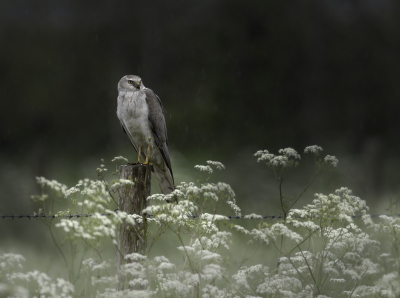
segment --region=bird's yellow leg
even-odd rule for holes
[[[150,154],[150,145],[148,145],[147,151],[146,158],[145,162],[142,164],[147,165],[148,164],[152,165],[153,164],[149,163],[149,159],[148,158]]]
[[[141,147],[139,144],[139,148],[138,159],[138,163],[141,163],[140,157],[141,155]]]

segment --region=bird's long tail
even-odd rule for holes
[[[166,194],[170,194],[171,192],[175,190],[175,187],[173,179],[169,169],[166,167],[162,168],[154,164],[153,165],[154,173],[156,177],[157,181],[162,193],[166,195]]]

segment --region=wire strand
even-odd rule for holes
[[[74,215],[70,213],[69,215],[54,215],[38,214],[34,213],[33,215],[28,214],[16,215],[10,214],[12,215],[0,215],[1,219],[11,218],[12,219],[20,219],[24,218],[31,219],[36,219],[40,218],[49,219],[70,219],[77,218],[86,217],[86,218],[94,216],[94,214],[76,214]],[[244,220],[253,219],[282,219],[284,215],[266,215],[259,217],[248,215],[242,216],[232,215],[224,216],[228,219],[240,219]],[[392,217],[392,214],[368,214],[369,216],[374,217],[387,216]],[[188,218],[196,218],[200,217],[200,215],[187,215]],[[363,215],[352,215],[351,218],[361,218]],[[108,216],[113,215],[110,213],[102,213],[101,216]],[[308,217],[292,217],[295,218],[305,219]],[[395,217],[400,217],[400,214],[394,214]],[[120,209],[115,209],[114,212],[116,212]],[[152,215],[147,215],[147,217],[152,217]],[[318,217],[312,217],[313,219]]]

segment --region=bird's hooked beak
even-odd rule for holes
[[[142,80],[135,82],[135,87],[138,89],[140,89],[141,81]]]

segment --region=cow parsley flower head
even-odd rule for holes
[[[112,162],[114,162],[118,164],[127,163],[128,163],[128,159],[125,158],[121,156],[117,156],[116,158],[115,156],[113,160],[112,158]]]
[[[338,161],[338,159],[334,156],[328,155],[324,158],[324,162],[328,165],[330,165],[334,167],[337,167]]]
[[[304,153],[312,153],[316,155],[316,156],[320,154],[319,153],[323,151],[323,150],[320,146],[314,145],[310,146],[309,146],[305,148]]]
[[[209,166],[215,169],[220,170],[225,169],[225,167],[221,162],[208,160],[209,161],[206,161]]]
[[[214,173],[213,172],[213,170],[209,165],[207,166],[201,165],[197,165],[193,168],[197,169],[202,172],[206,172],[210,174]]]
[[[256,152],[253,156],[259,157],[256,162],[264,161],[268,167],[270,167],[274,172],[278,179],[276,171],[279,167],[280,169],[285,170],[289,168],[295,167],[299,164],[295,160],[301,158],[299,154],[292,148],[279,149],[280,155],[275,155],[268,152],[268,150],[261,150]],[[284,171],[282,171],[281,175],[284,175]]]
[[[376,283],[376,287],[382,296],[383,297],[396,297],[400,292],[400,284],[399,273],[395,271],[387,274],[384,274]]]
[[[38,293],[40,293],[40,297],[54,297],[69,298],[73,296],[75,290],[73,284],[61,278],[58,278],[54,281],[46,274],[35,269],[34,271],[23,273],[18,272],[9,274],[6,276],[9,282],[13,284],[21,280],[24,284],[29,285]],[[19,295],[15,297],[26,297],[24,296],[19,296]],[[10,295],[6,297],[11,297]]]
[[[6,253],[2,255],[0,255],[0,272],[3,271],[7,271],[11,269],[18,268],[22,268],[22,266],[21,262],[25,261],[25,259],[22,255],[10,253]]]
[[[226,296],[226,291],[224,290],[219,289],[217,286],[209,285],[211,284],[207,284],[203,287],[202,291],[203,293],[202,298],[222,297],[224,297]],[[248,297],[250,296],[245,296]]]
[[[130,253],[132,254],[128,254],[123,257],[127,260],[134,261],[136,262],[143,261],[147,260],[147,257],[141,254],[137,253]]]
[[[111,187],[112,190],[125,190],[129,189],[129,187],[133,186],[135,184],[132,180],[126,179],[121,178],[113,183]]]
[[[82,190],[78,187],[73,187],[69,189],[68,189],[65,194],[65,198],[66,198],[77,193],[80,193],[81,191]]]
[[[46,201],[49,197],[47,194],[43,194],[41,195],[33,195],[30,197],[31,199],[34,203],[38,203]]]
[[[300,155],[293,149],[289,147],[290,148],[280,149],[278,152],[283,155],[289,158],[289,157],[293,157],[295,159],[301,159]]]
[[[239,225],[232,225],[231,228],[237,231],[246,235],[250,234],[250,231],[249,231],[243,227]]]
[[[289,160],[287,156],[283,156],[279,155],[281,156],[276,156],[269,161],[269,165],[275,168],[280,166],[285,167],[289,164],[288,163]]]
[[[151,200],[155,200],[164,201],[166,200],[166,196],[163,194],[154,194],[149,196],[145,199],[149,201]]]
[[[106,166],[102,164],[101,167],[96,169],[96,172],[100,174],[101,173],[105,172],[108,170],[104,167]]]
[[[232,276],[232,279],[235,280],[236,284],[243,287],[248,290],[252,288],[249,286],[258,283],[262,283],[269,274],[269,268],[260,264],[252,266],[248,267],[244,266],[240,268],[237,273]]]
[[[65,194],[67,190],[67,186],[58,182],[55,180],[49,180],[43,177],[36,177],[37,182],[42,188],[47,187],[48,187],[60,195],[65,197]]]
[[[263,219],[263,216],[253,213],[251,214],[245,215],[244,218],[247,219]]]
[[[253,155],[260,158],[257,159],[257,162],[264,161],[270,161],[275,155],[268,152],[268,150],[259,150]]]

